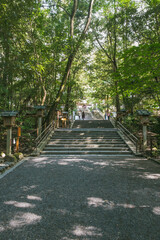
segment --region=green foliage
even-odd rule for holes
[[[86,37],[86,41],[81,44],[70,73],[70,79],[67,83],[60,104],[64,104],[69,102],[70,109],[74,108],[76,104],[80,99],[87,98],[92,102],[111,106],[116,104],[116,98],[119,98],[121,108],[124,105],[132,114],[134,109],[144,106],[148,108],[154,108],[160,106],[160,67],[160,55],[159,51],[160,47],[160,0],[144,0],[138,3],[133,0],[106,1],[95,1],[93,12],[93,19],[91,27]],[[87,18],[88,6],[88,1],[84,0],[80,1],[78,7],[75,17],[74,27],[74,37],[70,36],[70,17],[73,6],[73,1],[61,1],[45,0],[45,8],[41,1],[30,0],[26,1],[16,0],[2,0],[0,4],[0,97],[0,110],[5,109],[11,109],[20,110],[24,108],[29,104],[33,105],[42,104],[51,105],[54,101],[61,85],[61,81],[65,72],[67,61],[81,34]],[[25,126],[29,127],[26,121]],[[105,100],[108,95],[109,100]]]
[[[143,131],[142,130],[142,127],[138,118],[136,114],[132,115],[128,115],[124,117],[123,118],[122,122],[127,129],[128,129],[134,134],[137,136],[139,132]]]
[[[160,99],[160,94],[159,89],[160,85],[159,81],[160,71],[159,67],[160,61],[160,54],[159,52],[160,44],[158,43],[155,44],[149,44],[151,45],[146,44],[142,44],[137,47],[133,47],[126,51],[125,52],[122,56],[121,61],[121,65],[119,69],[119,74],[121,78],[120,86],[122,87],[124,92],[129,95],[130,94],[134,95],[141,94],[153,98],[152,107],[160,106],[159,97]]]

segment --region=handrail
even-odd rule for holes
[[[104,121],[104,116],[102,112],[97,108],[97,110],[100,115],[103,119]]]
[[[42,132],[35,140],[36,144],[36,151],[42,143],[42,142],[46,141],[46,140],[52,132],[54,128],[54,122],[51,122]]]
[[[95,117],[93,118],[96,118],[96,120],[101,120],[100,117],[104,120],[104,117],[102,113],[99,109],[92,110],[93,113],[91,114]],[[99,114],[99,117],[95,116],[95,113]]]
[[[136,137],[126,128],[118,121],[117,124],[120,125],[121,129],[122,128],[129,134],[137,141],[139,139]]]
[[[138,147],[139,139],[135,136],[126,128],[125,128],[118,120],[116,124],[118,129],[119,127],[120,129],[131,141],[136,147],[136,154],[138,150]]]
[[[116,122],[115,118],[111,117],[110,120],[110,121],[114,127],[116,126]]]
[[[95,118],[90,109],[88,107],[87,109],[88,111],[91,116],[92,119],[96,119]]]

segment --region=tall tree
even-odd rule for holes
[[[69,14],[70,18],[70,40],[71,44],[70,47],[70,51],[69,55],[67,59],[66,67],[64,73],[62,77],[61,84],[55,100],[51,107],[47,117],[47,121],[52,121],[50,120],[54,119],[54,115],[57,107],[59,103],[63,92],[67,81],[69,77],[71,68],[75,57],[80,47],[83,40],[84,40],[85,36],[90,24],[91,20],[92,11],[94,2],[94,0],[90,0],[90,4],[89,4],[87,20],[83,29],[83,30],[80,35],[79,38],[74,41],[74,35],[75,19],[78,7],[78,0],[74,0],[73,6],[71,12],[71,14]]]

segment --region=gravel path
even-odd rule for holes
[[[123,157],[119,158],[111,157],[76,156],[42,157],[31,158],[2,179],[0,181],[0,239],[3,240],[93,240],[160,240],[160,165],[150,161],[140,158],[134,158]]]

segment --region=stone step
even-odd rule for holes
[[[56,137],[58,138],[54,137],[54,139],[52,136],[51,140],[112,140],[110,139],[115,140],[121,140],[121,137],[101,137],[103,138],[98,137],[94,138],[90,137],[77,137],[79,138],[73,137],[75,138],[71,137],[64,137],[60,138],[62,137]]]
[[[109,139],[107,140],[114,139],[121,139],[121,137],[119,136],[105,136],[101,137],[97,136],[76,136],[78,137],[74,136],[52,136],[51,139],[78,139],[76,140],[81,139],[89,139],[87,138],[92,139]]]
[[[98,151],[100,150],[92,151],[94,150],[90,151],[89,150],[87,151],[88,150],[85,151],[67,150],[65,151],[44,151],[43,150],[42,155],[69,155],[67,154],[72,155],[88,155],[86,154],[91,155],[93,154],[98,155],[105,155],[103,154],[108,155],[129,155],[127,154],[131,155],[132,152],[130,151]]]
[[[76,120],[73,125],[73,128],[113,128],[113,126],[110,121],[102,120],[83,120],[85,121],[80,120]]]
[[[58,133],[54,133],[55,136],[77,136],[75,137],[82,136],[118,136],[120,135],[116,132],[112,133],[113,132],[102,132],[104,133],[97,132],[93,133],[89,133],[79,132],[81,133],[77,132],[78,133],[74,132],[75,133],[70,132],[68,133],[64,132],[60,132]]]
[[[67,147],[65,148],[72,147],[83,147],[81,148],[86,147],[100,148],[103,147],[126,147],[126,144],[122,143],[123,144],[102,144],[104,143],[96,144],[62,144],[58,143],[54,144],[48,143],[50,144],[46,145],[47,148],[52,146],[57,147]]]
[[[116,128],[104,128],[100,129],[99,127],[98,131],[96,128],[74,128],[70,129],[66,128],[59,128],[61,129],[57,129],[53,132],[56,133],[74,133],[72,134],[77,133],[77,134],[84,133],[88,134],[86,133],[93,134],[91,133],[95,134],[97,133],[102,134],[113,133],[117,133],[118,131],[118,129]]]
[[[116,131],[110,131],[112,130],[108,131],[92,131],[94,130],[88,131],[82,131],[84,130],[80,131],[78,131],[76,130],[78,129],[74,129],[77,131],[62,131],[63,130],[59,131],[55,131],[54,134],[57,135],[61,135],[59,134],[64,135],[77,135],[75,136],[79,135],[83,135],[81,134],[86,135],[98,135],[96,134],[101,135],[118,135],[118,132]]]
[[[101,135],[95,134],[93,135],[89,134],[91,135],[87,134],[82,134],[84,135],[80,134],[82,135],[76,134],[78,135],[74,134],[75,135],[71,134],[55,134],[51,137],[55,138],[59,137],[57,138],[72,138],[70,137],[77,138],[84,138],[89,137],[98,138],[96,137],[100,138],[104,138],[103,137],[107,138],[116,137],[121,137],[117,134],[113,134],[115,135],[109,134],[105,134]]]
[[[124,151],[128,150],[128,147],[104,147],[106,148],[102,147],[101,148],[87,147],[89,146],[83,147],[76,147],[70,146],[70,148],[58,147],[54,146],[56,147],[45,147],[44,151],[52,151],[56,150],[61,151],[67,150],[66,151],[70,150],[69,151],[79,150],[81,151],[85,150],[86,152],[86,150],[97,151],[114,151],[112,150],[117,151]]]
[[[125,142],[121,139],[117,140],[111,140],[113,139],[107,140],[103,140],[105,139],[99,140],[100,139],[94,140],[92,139],[88,140],[90,139],[86,140],[87,139],[83,140],[75,139],[76,140],[70,139],[72,140],[64,139],[53,139],[49,142],[52,144],[59,143],[65,144],[64,143],[72,144],[70,143],[85,143],[83,144],[91,143],[89,144],[94,143],[92,144],[96,143],[100,143],[104,144],[108,143],[106,144],[111,143],[123,143]]]
[[[110,134],[118,134],[117,130],[113,130],[111,129],[106,131],[105,129],[102,131],[103,130],[99,131],[93,129],[89,130],[87,128],[84,132],[84,128],[83,130],[81,129],[77,130],[79,129],[68,130],[64,130],[60,129],[59,130],[55,130],[54,134],[67,134],[65,135],[69,134],[78,135],[83,134],[87,134],[85,135],[89,134],[93,135],[97,134],[101,135]]]
[[[50,156],[55,155],[64,155],[62,156],[69,155],[89,155],[94,156],[92,155],[111,156],[132,156],[132,153],[124,141],[120,136],[117,131],[113,126],[110,121],[101,120],[103,121],[92,120],[84,121],[80,120],[80,121],[76,120],[74,124],[75,128],[71,130],[67,129],[60,129],[55,131],[50,141],[46,146],[41,155],[46,155]]]

